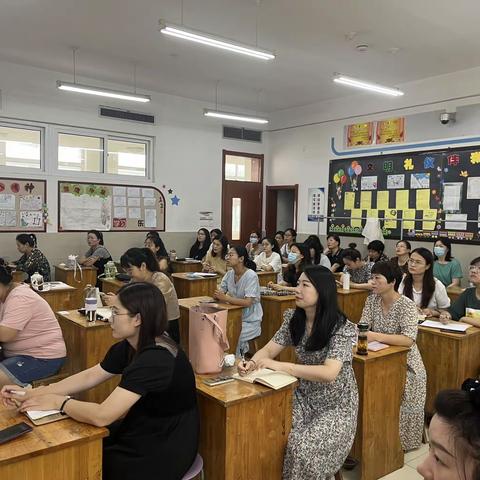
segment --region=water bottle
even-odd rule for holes
[[[43,289],[43,284],[44,280],[42,275],[37,272],[36,272],[30,277],[31,284],[34,289],[38,291],[42,291]]]
[[[342,280],[342,286],[344,290],[350,290],[350,274],[347,272],[346,271],[343,275]]]
[[[364,322],[360,322],[358,325],[358,331],[357,350],[357,354],[362,355],[368,355],[368,335],[369,326],[368,324]]]
[[[97,298],[96,292],[96,288],[89,284],[88,284],[85,290],[85,312],[88,322],[93,322],[96,320]]]
[[[169,257],[170,261],[176,261],[177,257],[177,253],[176,250],[172,249],[169,253]]]

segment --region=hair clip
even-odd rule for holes
[[[468,393],[471,401],[475,407],[480,408],[480,379],[469,378],[464,381],[462,385],[462,390]]]

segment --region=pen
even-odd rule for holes
[[[24,391],[8,390],[8,393],[17,395],[21,396],[25,396],[26,394],[26,392]]]

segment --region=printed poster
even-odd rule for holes
[[[373,122],[368,122],[364,123],[359,123],[355,124],[347,125],[346,130],[346,141],[347,147],[353,147],[367,145],[371,145],[373,142]]]
[[[317,187],[313,188],[308,188],[308,222],[315,222],[324,218],[325,214],[325,187]]]
[[[397,143],[405,141],[405,120],[403,116],[398,118],[388,119],[386,120],[378,121],[376,127],[376,143],[379,144]]]
[[[361,179],[361,190],[376,190],[377,188],[377,176],[363,176]]]
[[[404,189],[404,185],[405,175],[403,174],[393,174],[387,176],[387,189]]]

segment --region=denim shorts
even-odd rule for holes
[[[65,357],[56,359],[41,359],[29,356],[21,355],[9,357],[0,362],[0,370],[4,372],[14,383],[25,386],[33,381],[56,374],[60,369],[65,361]]]

